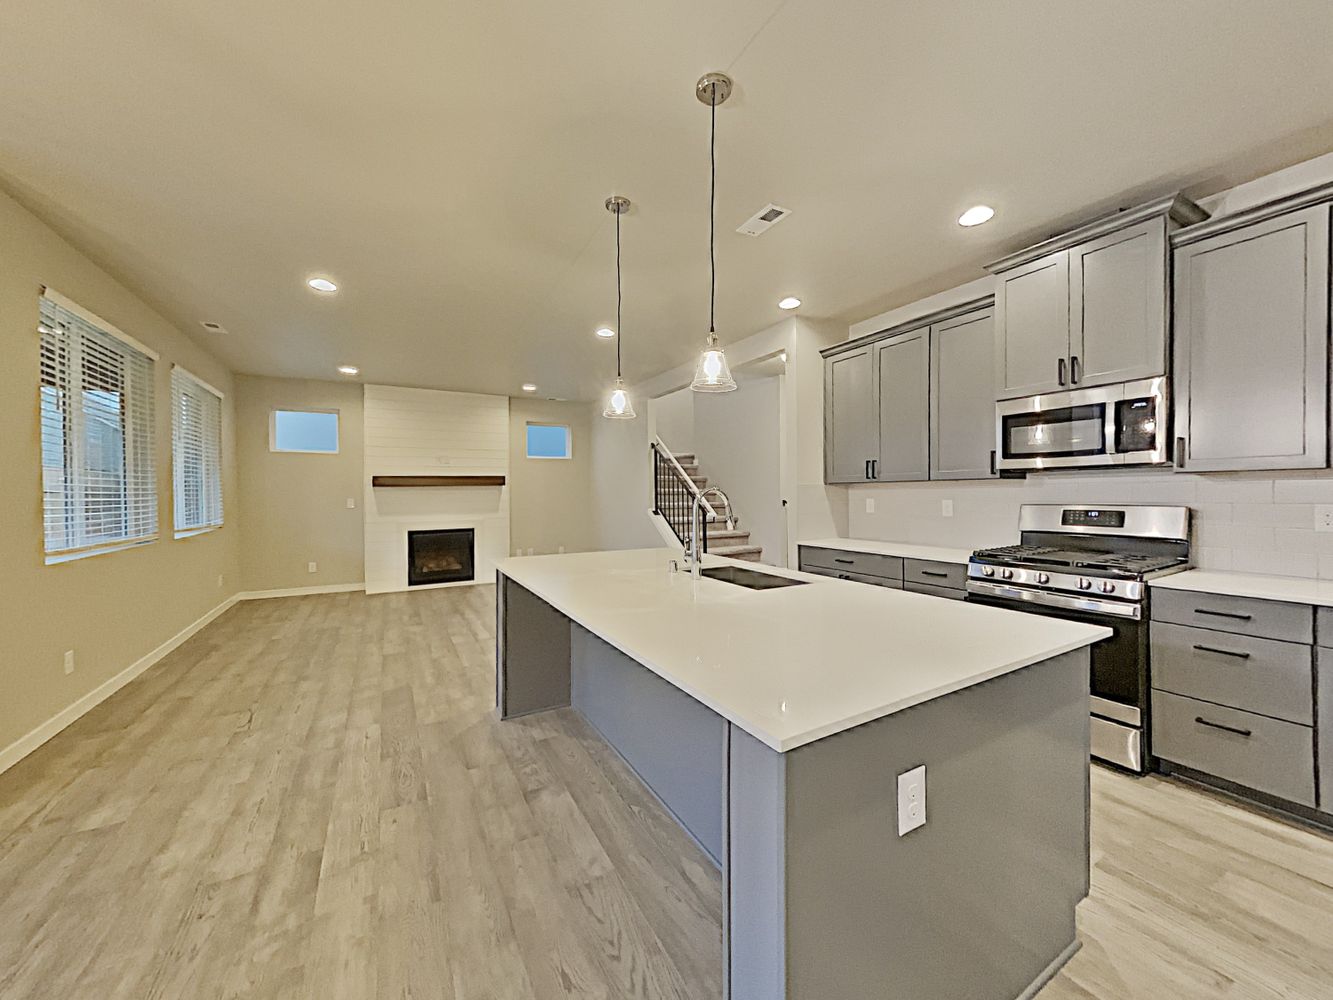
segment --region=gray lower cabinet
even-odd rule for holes
[[[1177,466],[1188,471],[1325,468],[1328,456],[1329,205],[1321,204],[1205,236],[1186,231],[1175,238],[1175,411]]]
[[[871,480],[871,462],[879,455],[878,420],[875,405],[877,396],[874,375],[874,347],[869,345],[826,359],[825,366],[825,479],[827,483],[863,483]]]
[[[940,586],[908,582],[904,582],[903,589],[908,592],[951,600],[966,600],[966,591]]]
[[[930,560],[908,559],[886,554],[856,552],[800,544],[798,551],[800,571],[809,573],[956,600],[965,599],[966,567],[958,564]]]
[[[987,308],[932,325],[930,333],[930,480],[985,479],[995,477],[995,406],[994,365],[992,360],[994,308]]]
[[[875,345],[875,408],[878,420],[878,454],[871,468],[871,478],[877,482],[917,481],[929,479],[929,436],[930,418],[928,397],[930,364],[929,329],[922,329],[885,340]]]
[[[811,572],[824,571],[825,575],[851,573],[881,577],[901,582],[903,578],[903,559],[896,556],[873,553],[865,553],[803,545],[798,548],[799,566],[802,571]]]
[[[908,558],[904,560],[903,578],[906,582],[919,585],[952,589],[961,591],[965,589],[967,580],[967,569],[966,565],[929,560],[924,560]]]
[[[1318,715],[1316,722],[1317,748],[1319,767],[1319,786],[1318,797],[1319,807],[1322,811],[1333,814],[1333,650],[1322,646],[1317,651],[1317,691],[1316,700]],[[1332,635],[1328,641],[1333,641]]]

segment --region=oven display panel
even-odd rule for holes
[[[1125,511],[1121,510],[1087,509],[1064,509],[1062,513],[1061,522],[1062,526],[1089,526],[1109,528],[1123,528],[1125,523]]]

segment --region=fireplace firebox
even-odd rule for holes
[[[408,531],[408,586],[414,586],[469,581],[474,580],[474,556],[475,532],[473,528],[457,529]]]

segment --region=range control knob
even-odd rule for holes
[[[992,577],[995,575],[995,571],[993,567],[989,566],[983,566],[981,570],[982,575],[986,577]]]
[[[1079,578],[1077,585],[1080,590],[1089,590],[1092,586],[1092,581],[1086,578]]]
[[[1112,594],[1115,590],[1115,586],[1114,582],[1108,580],[1101,583],[1100,588],[1101,591],[1106,594]]]
[[[1002,570],[1002,579],[1009,580],[1013,579],[1014,574],[1012,570],[1007,568]]]
[[[1043,572],[1039,572],[1036,577],[1037,584],[1048,584],[1050,580],[1049,574]]]

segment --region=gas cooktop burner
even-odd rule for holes
[[[1091,575],[1111,575],[1137,577],[1179,565],[1183,561],[1179,557],[1127,552],[1063,549],[1053,546],[1027,545],[1015,545],[978,550],[974,555],[975,560],[1001,565],[1046,567],[1082,572]]]

